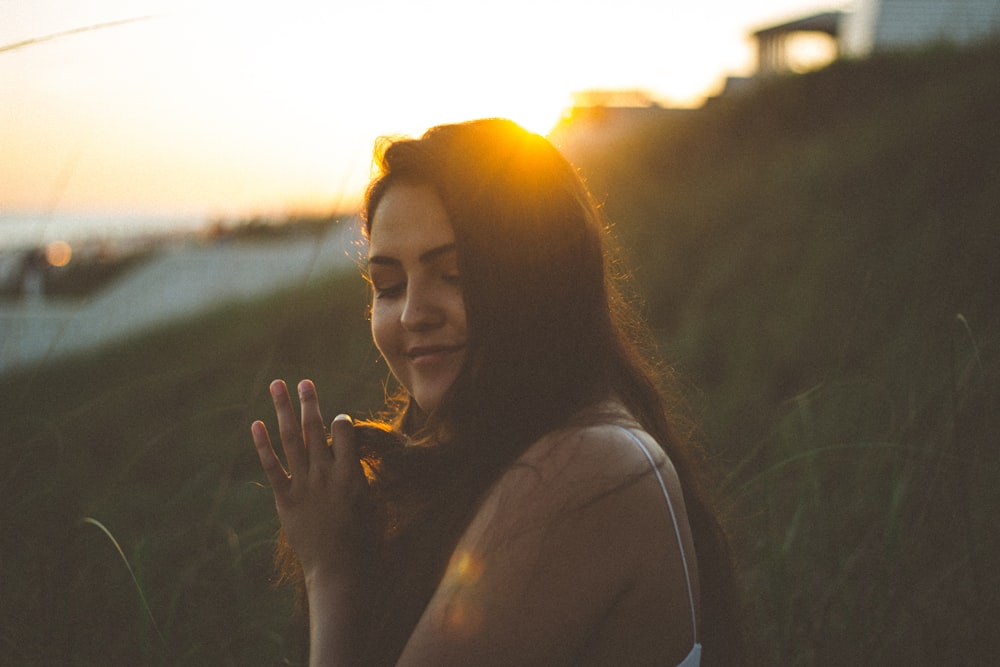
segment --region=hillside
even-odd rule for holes
[[[997,651],[998,576],[987,568],[1000,547],[991,516],[1000,505],[997,491],[1000,388],[1000,243],[996,240],[1000,196],[1000,46],[968,52],[941,50],[835,65],[812,75],[773,80],[747,96],[718,100],[700,112],[664,117],[595,150],[577,150],[572,156],[592,184],[629,255],[668,355],[696,387],[709,449],[721,458],[731,525],[743,538],[752,596],[759,603],[765,639],[781,662],[799,664],[981,664]]]
[[[1000,507],[997,396],[1000,385],[1000,261],[996,231],[1000,184],[1000,47],[968,52],[939,51],[836,66],[805,76],[776,80],[747,96],[722,99],[697,112],[673,115],[571,154],[601,200],[637,278],[667,356],[682,372],[703,425],[705,446],[721,471],[720,502],[736,543],[762,649],[769,664],[988,664],[999,651],[1000,577],[991,566],[1000,545],[992,514]],[[363,415],[378,403],[387,374],[367,338],[365,284],[349,271],[257,303],[213,312],[94,354],[28,370],[0,381],[5,469],[1,474],[0,664],[302,664],[302,625],[290,613],[290,600],[268,588],[274,511],[250,445],[248,423],[267,414],[266,384],[272,377],[315,377],[326,409]]]

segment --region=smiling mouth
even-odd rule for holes
[[[452,354],[463,351],[466,348],[464,344],[449,346],[428,346],[414,347],[407,351],[406,356],[413,362],[433,362],[444,358]]]

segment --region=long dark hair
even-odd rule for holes
[[[701,632],[707,661],[738,664],[738,649],[734,583],[726,541],[708,501],[704,463],[692,442],[689,422],[671,411],[661,382],[667,378],[649,334],[619,287],[627,276],[607,248],[607,229],[575,168],[546,140],[506,120],[492,119],[435,127],[419,138],[385,141],[377,152],[378,175],[368,188],[364,210],[365,231],[369,233],[379,203],[389,188],[398,183],[432,186],[439,195],[454,231],[468,327],[466,363],[434,414],[424,414],[403,393],[388,420],[407,440],[399,445],[365,450],[386,511],[379,590],[373,590],[367,658],[372,663],[393,664],[440,579],[456,542],[486,490],[531,443],[612,397],[621,400],[643,427],[659,441],[675,465],[682,484],[699,564],[702,615]]]

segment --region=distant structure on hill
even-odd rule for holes
[[[575,94],[572,106],[564,113],[563,117],[549,133],[547,137],[572,159],[579,155],[613,145],[622,138],[645,126],[656,123],[668,116],[681,116],[694,112],[694,109],[662,107],[645,92],[640,90],[591,90]]]
[[[918,48],[938,43],[966,45],[1000,35],[1000,0],[854,0],[851,11],[829,11],[762,28],[753,32],[758,52],[758,74],[763,76],[792,70],[788,44],[790,39],[803,34],[825,35],[832,41],[836,57],[862,58],[880,52]]]
[[[842,57],[863,59],[876,53],[922,48],[938,43],[969,45],[1000,36],[1000,0],[847,0],[830,0],[846,9],[835,9],[763,27],[750,33],[757,45],[757,72],[752,76],[729,76],[719,96],[707,98],[706,103],[753,89],[764,77],[815,68]],[[668,115],[680,116],[693,110],[660,107],[641,91],[591,91],[578,95],[569,113],[552,131],[550,138],[570,153],[612,141],[646,123],[656,122]],[[795,55],[795,40],[803,35],[819,37],[827,42],[827,54],[811,62],[802,63]]]
[[[847,16],[840,39],[842,53],[851,56],[865,56],[878,52],[919,47],[941,42],[963,45],[975,43],[997,35],[1000,30],[1000,0],[856,0],[855,10]]]
[[[765,27],[752,33],[757,45],[757,76],[764,76],[792,71],[788,41],[803,34],[826,35],[835,49],[835,57],[839,57],[841,49],[839,37],[846,13],[839,11],[830,11],[797,19],[779,24]]]

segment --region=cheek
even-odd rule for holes
[[[464,303],[464,297],[461,291],[457,290],[448,300],[450,318],[453,324],[463,330],[467,329],[467,312]]]
[[[389,346],[389,339],[391,335],[389,328],[389,319],[384,307],[373,304],[370,309],[370,321],[372,337],[377,348],[384,354],[385,349]]]

